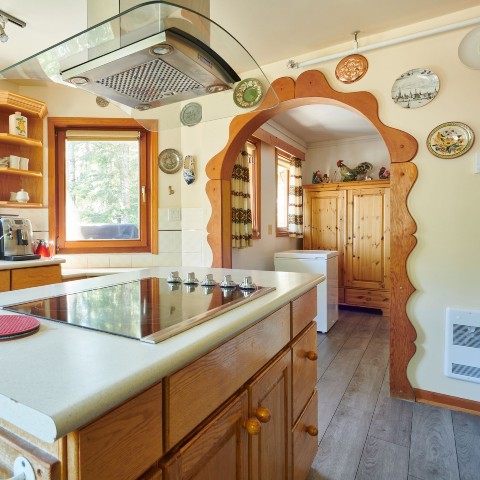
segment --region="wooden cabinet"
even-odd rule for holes
[[[385,315],[389,315],[390,307],[390,194],[389,181],[347,182],[304,186],[304,249],[334,249],[339,251],[339,303],[343,304],[376,308],[381,309]]]
[[[47,265],[49,266],[23,268],[11,270],[11,290],[14,290],[33,287],[58,283],[62,283],[61,270],[60,265]]]
[[[28,170],[5,168],[0,168],[0,208],[10,207],[22,208],[43,207],[43,150],[42,146],[43,136],[43,119],[47,113],[46,105],[42,102],[6,91],[0,91],[0,158],[12,155],[29,158]],[[28,138],[9,134],[9,115],[17,111],[27,117],[27,130]],[[22,189],[29,193],[30,201],[25,204],[9,201],[10,192],[16,192]]]
[[[0,291],[2,292],[11,290],[10,289],[10,270],[0,270]]]

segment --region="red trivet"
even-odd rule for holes
[[[25,315],[0,315],[0,340],[7,340],[32,334],[39,330],[40,324],[39,320],[33,317]]]

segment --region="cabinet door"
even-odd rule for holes
[[[60,265],[52,265],[48,266],[14,269],[11,272],[11,289],[14,290],[58,283],[62,282]]]
[[[249,412],[250,418],[257,418],[261,423],[259,434],[250,436],[249,455],[250,480],[286,480],[291,478],[291,439],[290,435],[291,421],[291,390],[290,386],[291,368],[290,351],[287,351],[266,370],[253,380],[249,387]]]
[[[319,190],[312,191],[305,191],[304,204],[304,249],[321,250],[335,250],[339,252],[338,260],[339,288],[339,302],[343,302],[343,277],[344,265],[343,267],[345,237],[346,191],[328,190]]]
[[[247,392],[244,392],[227,406],[174,455],[164,466],[164,476],[166,480],[248,480],[248,451],[248,433],[244,426],[248,411],[248,403]]]
[[[348,191],[347,216],[347,242],[345,256],[345,276],[344,280],[345,286],[361,288],[389,289],[390,285],[389,276],[390,265],[389,240],[390,235],[389,212],[390,188],[359,188]]]
[[[1,270],[0,273],[0,292],[9,291],[10,289],[10,270]]]

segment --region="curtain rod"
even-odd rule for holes
[[[472,19],[438,27],[420,32],[415,33],[393,39],[380,42],[366,46],[353,49],[301,62],[296,62],[290,59],[287,63],[287,67],[291,69],[304,67],[333,60],[344,57],[348,55],[365,52],[389,46],[395,45],[409,41],[427,37],[465,27],[480,24],[480,17]]]

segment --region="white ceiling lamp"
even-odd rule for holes
[[[5,31],[5,27],[8,21],[22,28],[26,27],[26,22],[23,21],[7,13],[0,10],[0,42],[5,43],[7,42],[9,38]]]
[[[468,67],[474,69],[480,69],[480,27],[477,27],[468,33],[463,39],[460,43],[458,50],[458,54],[461,61],[464,64]]]

